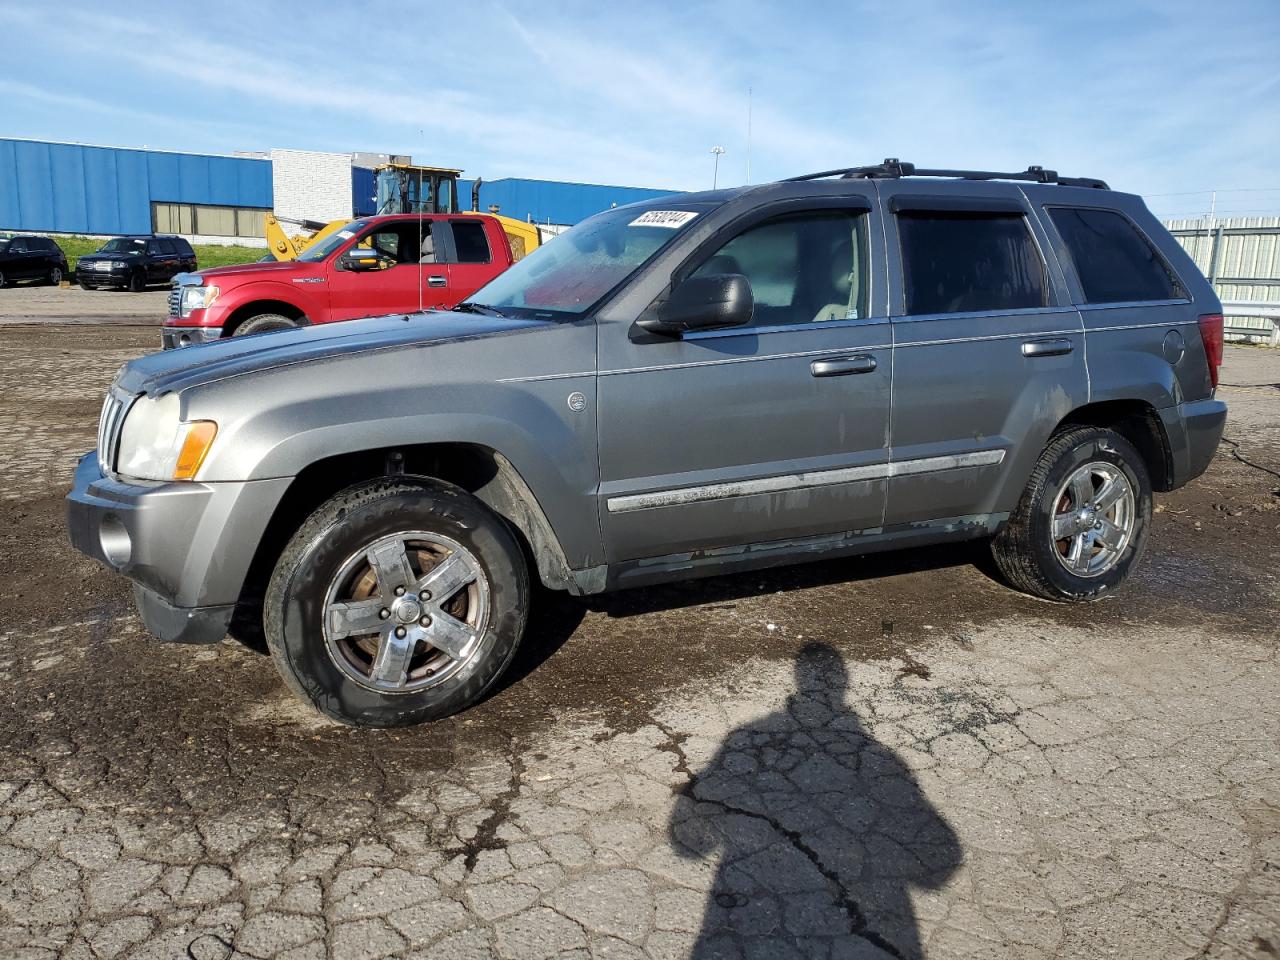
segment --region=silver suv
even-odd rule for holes
[[[1118,587],[1141,557],[1152,520],[1152,496],[1202,474],[1218,445],[1227,409],[1214,396],[1222,347],[1220,305],[1208,283],[1137,197],[1035,167],[1017,174],[925,169],[892,161],[737,189],[671,196],[595,215],[515,265],[454,310],[275,332],[140,358],[121,368],[103,407],[97,452],[81,459],[68,505],[72,543],[130,578],[147,627],[165,640],[202,643],[260,629],[286,682],[324,714],[348,723],[394,726],[445,716],[482,698],[510,663],[524,632],[532,580],[578,594],[906,546],[988,537],[1000,569],[1014,587],[1051,600],[1093,600]]]

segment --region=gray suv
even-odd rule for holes
[[[286,683],[328,717],[351,723],[391,727],[441,717],[483,698],[511,661],[525,629],[532,582],[580,594],[906,546],[985,537],[1011,585],[1052,601],[1094,600],[1119,586],[1141,557],[1152,520],[1152,497],[1202,474],[1218,446],[1227,408],[1214,397],[1222,342],[1221,307],[1210,286],[1138,197],[1034,167],[1016,174],[926,169],[889,161],[756,186],[668,197],[597,214],[525,258],[453,310],[283,331],[148,356],[124,365],[111,386],[101,416],[97,451],[80,460],[68,506],[72,543],[131,579],[147,628],[165,640],[212,643],[231,631],[262,631]]]

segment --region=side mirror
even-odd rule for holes
[[[650,333],[678,336],[688,331],[739,326],[749,322],[753,314],[754,302],[749,280],[740,273],[688,277],[674,289],[668,299],[657,308],[654,315],[637,320],[637,326]]]
[[[375,271],[381,269],[382,255],[375,249],[357,247],[353,247],[342,254],[337,263],[339,269],[358,272]]]

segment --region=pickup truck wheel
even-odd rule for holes
[[[1057,602],[1098,600],[1123,582],[1144,552],[1152,514],[1151,482],[1144,461],[1132,445],[1116,432],[1095,426],[1067,429],[1053,436],[1034,469],[1018,507],[993,544],[993,556],[1003,576],[1017,589]]]
[[[274,314],[261,314],[250,318],[239,325],[233,332],[233,337],[286,329],[291,329],[297,326],[294,321],[282,315]]]
[[[285,682],[324,715],[347,724],[382,727],[405,726],[450,715],[476,702],[492,687],[513,659],[525,627],[530,588],[524,557],[504,521],[459,487],[425,479],[385,478],[345,490],[320,507],[293,536],[277,563],[264,600],[264,625],[267,643]]]

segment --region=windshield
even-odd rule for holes
[[[301,262],[318,262],[324,260],[335,250],[346,243],[366,226],[366,221],[357,220],[350,223],[341,229],[308,247],[296,258]]]
[[[144,252],[146,247],[146,240],[139,238],[115,238],[108,241],[100,248],[99,252],[106,253],[119,253]]]
[[[579,316],[647,261],[700,214],[706,205],[682,204],[670,197],[661,209],[616,208],[582,222],[559,237],[551,239],[475,293],[467,302],[500,310],[503,314],[555,312]]]

